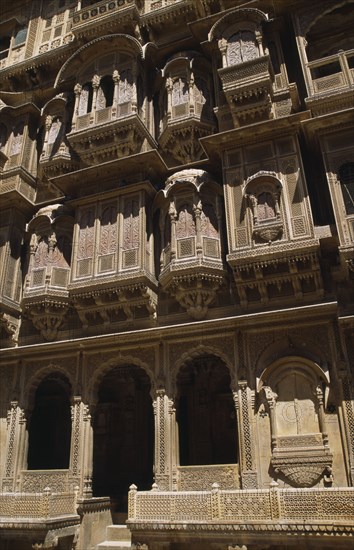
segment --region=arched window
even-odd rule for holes
[[[92,109],[93,91],[92,83],[87,83],[83,85],[80,96],[80,100],[79,104],[78,113],[79,116],[91,112]]]
[[[107,107],[112,106],[113,102],[114,88],[114,83],[112,78],[110,75],[106,75],[101,79],[100,83],[100,87],[103,93],[105,100],[105,107]]]
[[[346,213],[350,215],[354,214],[354,162],[349,162],[342,165],[339,170],[339,177],[341,185],[344,204],[345,204]]]
[[[247,30],[243,30],[235,33],[229,37],[228,42],[227,55],[228,65],[233,65],[248,61],[255,58],[259,57],[259,52],[258,47],[256,41],[254,32]]]
[[[273,197],[271,193],[267,192],[261,192],[257,198],[257,205],[258,221],[260,222],[265,221],[276,218],[275,207],[275,202]]]
[[[39,385],[36,392],[34,408],[30,419],[29,430],[28,469],[34,470],[43,469],[68,469],[70,456],[71,424],[70,396],[71,389],[68,381],[62,374],[54,373],[45,378]]]
[[[193,360],[180,370],[177,380],[178,395],[177,404],[177,419],[179,428],[180,458],[181,465],[196,465],[237,463],[237,432],[235,408],[230,387],[230,375],[226,366],[220,359],[210,356],[205,356]]]

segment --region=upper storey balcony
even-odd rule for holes
[[[296,26],[298,47],[303,68],[307,91],[306,103],[314,115],[321,115],[353,107],[354,95],[354,39],[352,31],[354,23],[354,13],[351,5],[337,7],[338,2],[334,2],[329,10],[324,8],[322,13],[318,13],[318,8],[310,7],[299,14],[295,22]],[[327,37],[331,35],[331,41]]]
[[[224,282],[225,274],[223,260],[221,230],[221,197],[222,191],[206,171],[189,169],[177,172],[167,179],[165,187],[157,196],[155,204],[160,214],[160,272],[159,281],[164,291],[173,296],[192,318],[201,319],[206,316],[209,305],[215,300],[217,292]]]
[[[221,85],[217,100],[218,106],[216,110],[221,130],[229,129],[231,119],[234,127],[288,115],[297,108],[297,93],[295,85],[289,85],[276,25],[268,23],[267,15],[257,9],[235,9],[224,16],[214,24],[209,34],[209,41],[214,44],[214,56],[216,66],[223,65],[218,69]]]
[[[68,142],[84,165],[92,165],[143,152],[156,147],[156,143],[149,130],[152,106],[144,87],[147,68],[143,62],[143,52],[140,43],[130,36],[118,34],[101,37],[82,47],[65,63],[57,78],[56,85],[62,87],[71,85],[75,95],[75,102],[72,115],[71,130],[67,135]],[[97,48],[99,42],[100,56],[97,58]]]
[[[120,26],[121,31],[123,26],[124,33],[134,29],[134,21],[137,17],[142,4],[141,0],[104,0],[100,2],[92,2],[88,5],[82,2],[82,8],[75,12],[73,16],[72,30],[76,37],[81,37],[82,35],[89,36],[96,36],[103,33],[112,31],[116,25]]]
[[[167,155],[169,164],[184,164],[199,160],[204,154],[198,139],[216,132],[216,125],[213,110],[213,88],[211,78],[211,68],[206,60],[195,52],[184,52],[174,56],[168,61],[163,70],[164,85],[161,90],[159,98],[160,125],[159,134],[159,143]]]

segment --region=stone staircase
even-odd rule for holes
[[[106,528],[106,536],[107,540],[101,543],[96,546],[96,550],[126,550],[127,548],[131,548],[131,535],[130,531],[126,525],[111,525]]]

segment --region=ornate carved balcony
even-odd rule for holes
[[[134,27],[134,20],[138,14],[138,9],[140,4],[139,0],[105,0],[95,3],[95,5],[84,8],[76,12],[73,17],[73,22],[72,31],[78,38],[82,35],[89,36],[97,36],[97,31],[104,32],[110,32],[119,25],[125,25],[129,27],[123,32],[126,32],[130,27]]]
[[[91,202],[79,208],[74,240],[73,267],[69,289],[71,297],[84,329],[94,326],[102,326],[108,328],[111,323],[129,323],[136,319],[154,321],[156,316],[157,282],[153,274],[152,242],[147,233],[146,227],[149,208],[149,202],[153,189],[148,181],[117,190],[107,198],[103,198],[96,202]]]
[[[221,68],[218,71],[222,84],[223,90],[225,94],[236,126],[244,123],[250,119],[259,119],[271,117],[273,87],[274,75],[269,56],[264,55],[239,64]]]
[[[79,116],[75,119],[71,133],[67,135],[68,140],[73,149],[86,165],[93,165],[146,151],[156,147],[156,143],[130,101],[116,106],[112,106]]]
[[[306,100],[306,104],[312,111],[316,115],[320,115],[335,111],[347,109],[352,107],[354,99],[354,49],[345,51],[341,51],[337,54],[306,63],[305,69],[308,80],[309,96]]]
[[[165,190],[158,195],[156,204],[160,206],[160,231],[162,236],[161,271],[159,280],[164,290],[173,296],[193,319],[201,319],[206,316],[209,305],[215,300],[217,291],[224,282],[225,274],[222,257],[220,230],[221,225],[220,190],[217,184],[213,182],[209,174],[201,170],[186,170],[176,173],[166,181]]]
[[[28,230],[31,234],[29,262],[22,302],[23,311],[31,320],[33,324],[46,340],[52,340],[56,338],[58,329],[62,324],[69,308],[69,295],[67,286],[69,281],[70,269],[72,232],[73,221],[68,211],[61,204],[40,209],[28,225]]]

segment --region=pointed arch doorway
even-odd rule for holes
[[[141,490],[151,489],[153,476],[154,419],[152,401],[150,394],[151,385],[149,377],[142,368],[132,365],[116,367],[109,371],[101,381],[98,390],[98,400],[93,419],[94,438],[93,459],[93,496],[110,496],[113,513],[127,514],[127,501],[129,486],[133,483]]]

